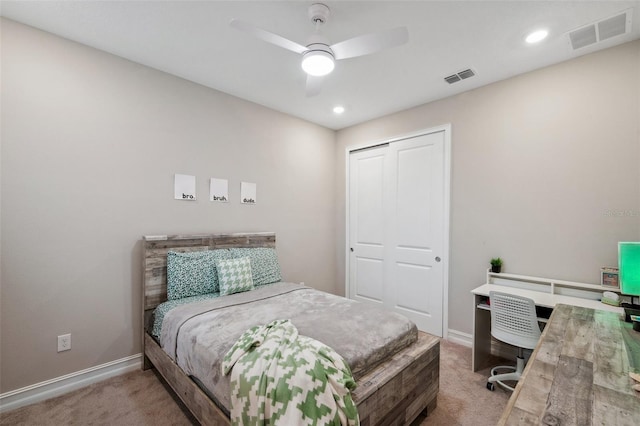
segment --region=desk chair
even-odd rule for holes
[[[537,318],[534,301],[525,297],[505,293],[490,291],[491,320],[491,336],[503,342],[518,347],[517,366],[498,366],[493,368],[486,387],[493,392],[497,383],[513,392],[514,388],[507,385],[502,381],[518,381],[524,369],[523,349],[534,349],[537,344],[541,334]],[[514,370],[510,373],[498,374],[498,370]]]

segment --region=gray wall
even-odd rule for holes
[[[0,393],[139,353],[141,336],[141,236],[147,234],[258,231],[275,231],[284,278],[333,292],[335,269],[334,193],[335,183],[335,132],[16,23],[2,19],[2,105],[1,312]],[[173,173],[197,175],[197,202],[173,201]],[[208,180],[211,176],[230,179],[231,203],[221,204],[208,202]],[[258,205],[239,205],[240,180],[258,183]],[[72,351],[56,353],[57,334],[72,333]]]
[[[337,198],[336,281],[344,284],[345,198],[345,147],[383,139],[447,123],[452,124],[452,156],[449,307],[449,329],[472,333],[472,301],[470,290],[485,282],[485,272],[491,257],[502,256],[505,272],[599,284],[599,267],[617,265],[617,241],[640,240],[640,41],[636,41],[398,113],[337,132],[336,171]]]

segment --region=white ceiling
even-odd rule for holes
[[[422,1],[322,1],[331,8],[332,15],[322,32],[334,43],[362,34],[405,25],[409,32],[409,44],[369,56],[338,61],[334,72],[327,77],[321,93],[313,98],[305,96],[305,77],[298,55],[267,43],[231,28],[228,23],[231,18],[239,18],[303,44],[314,30],[307,16],[307,8],[313,1],[3,1],[0,12],[3,16],[189,80],[333,129],[338,129],[449,96],[598,50],[640,38],[640,1]],[[611,16],[632,8],[633,23],[631,32],[576,51],[572,51],[566,32]],[[523,39],[528,32],[539,27],[549,28],[550,36],[539,45],[526,46]],[[442,78],[471,67],[478,75],[449,86]],[[339,103],[347,109],[341,116],[334,115],[331,108]]]

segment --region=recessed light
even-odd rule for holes
[[[538,43],[544,39],[548,36],[548,31],[544,29],[540,29],[530,33],[525,39],[526,42],[530,44]]]
[[[340,114],[344,113],[345,109],[343,106],[336,106],[333,108],[333,112],[336,114]]]

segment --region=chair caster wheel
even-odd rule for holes
[[[495,390],[495,386],[494,383],[489,382],[488,381],[486,386],[488,390],[493,391]]]

